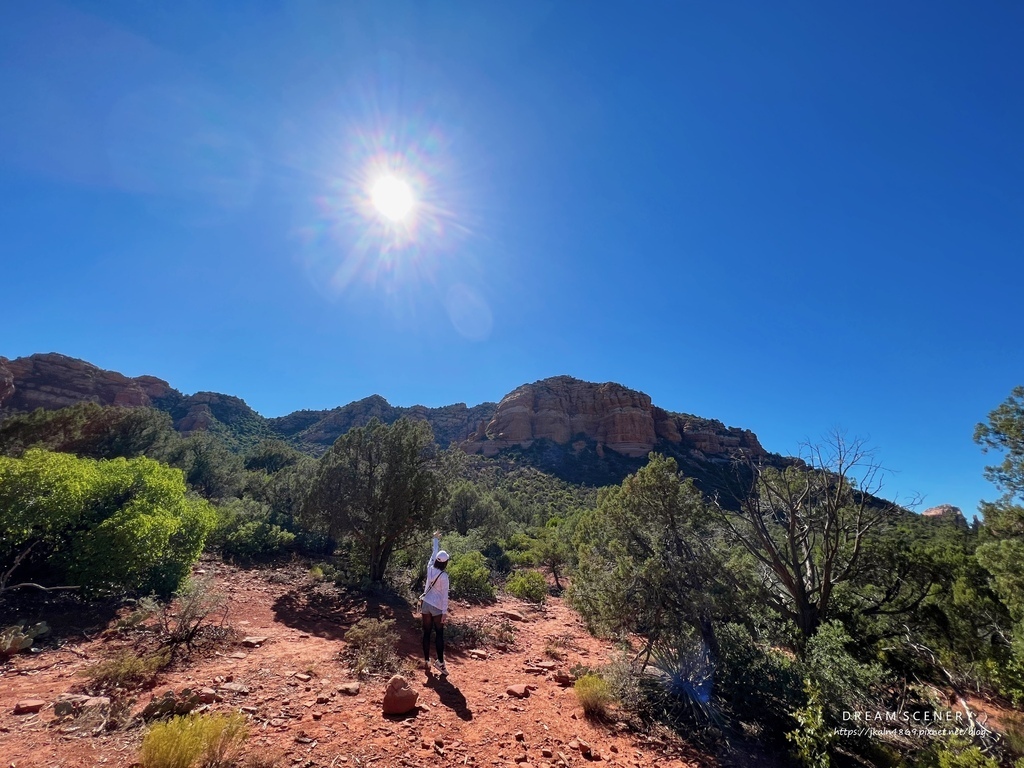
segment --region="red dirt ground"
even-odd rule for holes
[[[578,616],[556,597],[541,608],[506,597],[488,606],[452,605],[451,623],[501,625],[503,609],[519,611],[528,620],[510,622],[516,629],[514,643],[506,649],[484,646],[489,658],[476,660],[463,649],[448,648],[448,680],[430,676],[422,669],[419,620],[404,603],[352,603],[330,586],[314,584],[299,567],[267,571],[245,571],[217,562],[202,565],[230,597],[229,621],[239,639],[195,655],[161,674],[154,689],[139,696],[132,710],[138,712],[152,696],[185,688],[216,687],[227,678],[247,686],[249,693],[228,695],[208,709],[219,712],[246,710],[251,725],[245,753],[280,757],[278,766],[525,766],[549,766],[566,765],[653,766],[672,768],[717,766],[716,761],[670,735],[633,732],[613,715],[607,723],[586,720],[571,687],[557,685],[550,672],[528,671],[532,663],[554,661],[559,671],[578,665],[598,667],[615,658],[611,644],[589,636]],[[82,691],[81,671],[133,642],[121,633],[106,632],[32,654],[21,654],[0,668],[0,764],[3,768],[111,766],[133,766],[145,728],[136,727],[93,734],[89,722],[54,720],[52,703],[60,693]],[[343,655],[345,631],[362,616],[395,618],[408,679],[419,692],[419,709],[402,719],[382,716],[383,679],[362,680],[360,692],[352,697],[339,692],[339,685],[355,680]],[[33,697],[48,702],[39,714],[12,715],[16,703]],[[506,695],[507,687],[518,682],[537,686],[525,700]],[[248,634],[269,637],[260,648],[244,648],[239,641]],[[583,739],[598,756],[587,760],[577,745]],[[544,653],[554,648],[563,658],[555,660]],[[294,677],[297,672],[311,675],[307,683]]]

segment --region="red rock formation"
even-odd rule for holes
[[[600,455],[605,448],[632,457],[647,455],[660,439],[711,456],[766,455],[755,435],[749,431],[726,427],[719,422],[670,412],[652,406],[650,396],[614,383],[595,384],[564,376],[559,376],[519,387],[501,400],[491,421],[480,425],[473,436],[461,446],[468,452],[492,456],[504,449],[514,446],[529,447],[536,439],[548,439],[558,444],[568,444],[581,436],[596,443]]]
[[[84,401],[91,401],[103,405],[130,406],[150,406],[155,398],[174,392],[166,382],[151,376],[145,376],[133,379],[116,372],[106,371],[84,361],[58,354],[38,354],[9,361],[0,357],[0,409],[12,411],[31,411],[37,408],[56,409]]]
[[[960,508],[949,504],[942,504],[925,510],[921,513],[922,517],[927,519],[949,521],[960,527],[967,527],[968,523]]]

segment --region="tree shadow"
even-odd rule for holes
[[[397,618],[411,613],[407,601],[396,595],[384,593],[370,593],[357,590],[343,590],[333,585],[301,586],[286,592],[275,600],[272,607],[275,621],[308,634],[331,640],[341,640],[352,625],[364,618],[382,619]]]
[[[123,598],[88,600],[69,593],[40,593],[34,590],[22,589],[5,594],[0,601],[0,615],[4,616],[0,627],[22,622],[31,625],[45,621],[50,628],[50,632],[37,638],[36,647],[44,648],[56,645],[63,641],[82,641],[110,626],[127,603]]]
[[[467,701],[460,689],[450,682],[449,678],[435,676],[432,672],[428,672],[425,686],[433,689],[438,693],[441,703],[453,711],[461,720],[468,721],[473,720],[473,713],[468,707]]]

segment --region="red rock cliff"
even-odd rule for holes
[[[502,398],[491,421],[481,424],[476,433],[462,445],[465,451],[492,456],[505,448],[515,446],[528,447],[536,439],[548,439],[559,444],[566,444],[581,437],[597,442],[599,451],[606,448],[628,456],[642,456],[653,450],[660,439],[706,455],[738,457],[742,455],[761,456],[766,455],[754,434],[749,431],[726,427],[719,422],[671,412],[653,406],[648,395],[614,383],[594,384],[563,375],[520,387]]]
[[[13,360],[0,357],[0,410],[19,411],[31,411],[37,408],[56,409],[84,401],[92,401],[102,405],[131,406],[151,406],[154,398],[165,396],[173,391],[166,382],[151,376],[130,378],[116,372],[104,370],[84,361],[58,354],[34,354]]]

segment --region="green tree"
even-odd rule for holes
[[[765,597],[772,608],[795,625],[799,633],[798,650],[814,634],[821,623],[827,619],[836,587],[857,578],[870,531],[900,517],[900,507],[877,498],[882,470],[861,440],[849,441],[836,431],[823,444],[803,446],[800,464],[780,469],[753,465],[749,491],[734,508],[718,503],[715,516],[728,531],[734,542],[746,549],[761,567],[766,581]]]
[[[455,483],[443,513],[443,519],[447,528],[453,529],[463,536],[467,535],[469,531],[497,518],[500,514],[500,508],[487,492],[482,493],[474,483],[463,480]]]
[[[415,533],[429,530],[446,497],[446,487],[437,466],[436,448],[429,425],[424,422],[400,419],[388,427],[375,419],[364,427],[351,430],[339,438],[320,461],[319,470],[301,514],[306,524],[335,538],[351,537],[368,561],[370,581],[382,582],[392,553]]]
[[[187,496],[181,472],[144,457],[98,461],[32,449],[21,458],[0,457],[0,592],[19,587],[51,588],[35,582],[12,583],[15,572],[26,572],[29,576],[50,585],[80,587],[91,592],[113,592],[136,589],[155,590],[167,595],[175,589],[199,554],[215,517],[207,502]]]
[[[995,450],[1005,454],[1001,463],[986,467],[986,475],[1004,494],[996,502],[986,502],[981,505],[984,521],[980,533],[981,542],[975,553],[978,561],[990,575],[992,586],[1006,607],[1014,624],[1006,639],[1011,643],[1012,657],[1006,665],[1012,681],[1007,692],[1016,699],[1024,699],[1024,577],[1021,565],[1024,561],[1024,508],[1017,502],[1024,499],[1024,387],[1017,386],[1002,404],[990,412],[988,422],[977,424],[974,440],[983,446],[983,451]]]
[[[1018,386],[1013,389],[1008,399],[990,413],[988,423],[980,423],[975,427],[974,440],[982,446],[983,453],[994,450],[1005,454],[1000,464],[985,467],[986,477],[1006,494],[1024,499],[1024,386]]]
[[[172,444],[179,439],[168,414],[149,408],[105,407],[91,402],[83,402],[65,408],[50,411],[40,408],[30,413],[13,415],[0,423],[0,453],[16,456],[33,447],[98,459],[123,457],[128,458],[143,455],[163,460]]]
[[[978,561],[990,575],[992,587],[1004,604],[1014,622],[1012,631],[1005,634],[1012,647],[1011,657],[1004,664],[1004,691],[1016,700],[1024,700],[1024,566],[1024,508],[1018,502],[1024,500],[1024,387],[1017,386],[1002,404],[990,412],[988,422],[977,424],[974,440],[983,446],[983,451],[995,450],[1005,454],[1001,463],[986,467],[986,477],[1004,493],[996,502],[983,503],[981,507],[984,520],[980,533],[981,542],[975,553]]]
[[[705,501],[690,480],[681,480],[675,460],[652,453],[648,464],[618,486],[603,490],[596,510],[584,514],[575,532],[580,556],[572,587],[572,600],[594,629],[639,631],[646,634],[652,644],[663,638],[671,643],[696,631],[713,663],[719,652],[713,620],[730,586]]]
[[[207,432],[196,432],[175,444],[168,455],[168,463],[184,471],[187,484],[204,497],[211,500],[220,500],[238,496],[244,483],[243,471],[241,458],[229,450],[221,440]]]
[[[569,546],[563,533],[566,527],[562,518],[554,517],[549,519],[546,525],[538,531],[534,553],[535,559],[538,565],[548,569],[554,578],[556,587],[560,592],[563,588],[560,579],[570,562]]]

